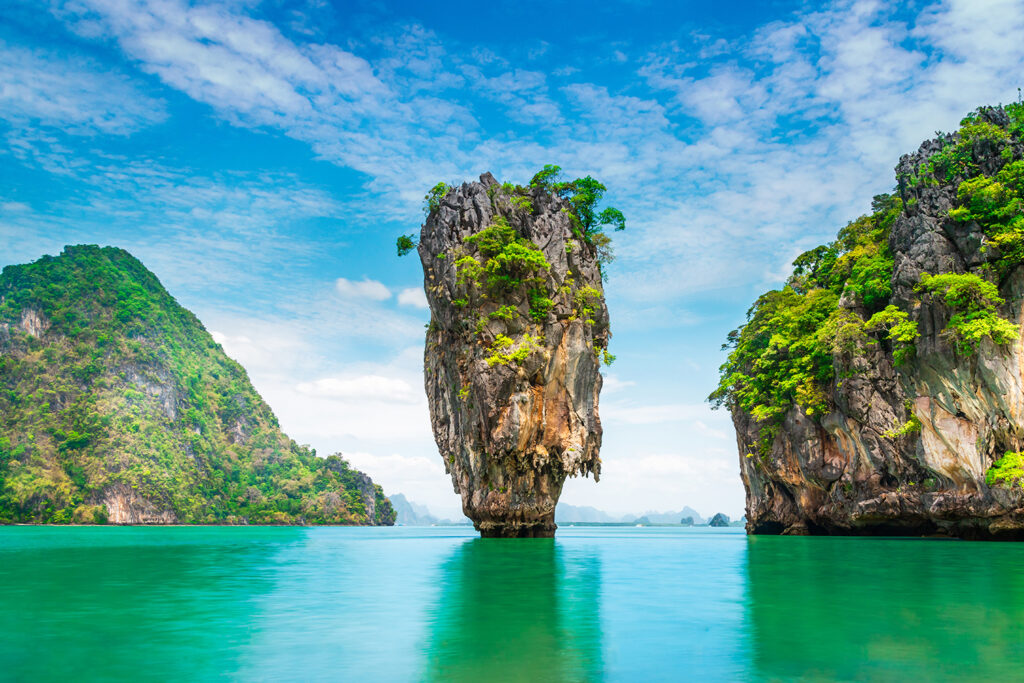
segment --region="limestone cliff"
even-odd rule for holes
[[[419,246],[431,316],[425,351],[425,385],[435,439],[465,513],[484,536],[549,536],[555,532],[555,506],[566,476],[599,474],[602,429],[598,413],[601,356],[607,353],[609,321],[603,295],[598,242],[587,235],[565,199],[541,186],[526,188],[501,185],[488,173],[477,182],[463,184],[437,197],[422,228]]]
[[[835,242],[801,256],[786,289],[764,295],[751,311],[748,324],[729,337],[732,353],[715,399],[731,407],[747,498],[747,530],[752,533],[937,534],[974,538],[1024,538],[1024,472],[1019,467],[1024,435],[1024,338],[1019,333],[1024,303],[1024,213],[1024,108],[983,108],[963,121],[960,131],[924,143],[916,153],[902,157],[897,167],[898,197],[876,197],[876,213],[849,224]]]

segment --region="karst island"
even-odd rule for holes
[[[963,119],[958,130],[924,142],[916,152],[902,157],[896,168],[896,191],[873,198],[872,212],[846,225],[834,241],[800,255],[784,288],[763,294],[750,309],[747,323],[729,335],[726,345],[730,352],[711,400],[732,410],[746,495],[747,530],[755,534],[943,535],[974,539],[1024,539],[1024,379],[1020,328],[1024,286],[1024,103],[980,108]]]
[[[439,182],[426,197],[426,218],[418,238],[406,234],[397,241],[400,256],[418,246],[431,317],[426,336],[424,379],[435,440],[465,513],[483,537],[553,537],[555,507],[567,476],[599,476],[602,429],[598,411],[602,363],[611,364],[609,316],[604,297],[602,266],[613,258],[608,230],[624,230],[624,215],[612,206],[598,210],[606,187],[591,177],[563,181],[558,166],[546,166],[525,186],[499,182],[489,173],[455,188]]]

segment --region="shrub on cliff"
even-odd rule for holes
[[[1001,486],[1009,488],[1024,487],[1024,452],[1006,452],[1003,457],[995,461],[991,467],[986,473],[986,484],[990,486]]]
[[[946,273],[933,276],[927,273],[923,273],[917,290],[938,295],[953,312],[945,331],[961,354],[974,353],[983,339],[988,338],[997,344],[1006,344],[1016,338],[1018,333],[1017,326],[998,314],[997,307],[1006,302],[999,295],[997,286],[973,273]]]
[[[597,247],[599,263],[603,266],[614,260],[614,253],[611,247],[611,238],[604,232],[605,228],[610,227],[617,231],[625,230],[625,218],[621,211],[613,207],[607,207],[599,212],[597,208],[607,190],[606,186],[590,176],[569,181],[561,180],[561,167],[554,165],[547,165],[530,180],[530,187],[544,190],[568,200],[571,208],[569,212],[574,220],[574,226],[581,237]]]
[[[624,214],[616,207],[606,207],[598,212],[598,207],[607,189],[605,185],[590,176],[568,181],[562,179],[562,172],[559,166],[549,164],[532,177],[528,188],[510,183],[505,183],[498,187],[515,208],[522,211],[533,212],[529,191],[536,190],[555,195],[567,200],[569,207],[567,211],[572,218],[578,236],[597,247],[599,264],[606,265],[614,259],[610,237],[603,231],[609,227],[617,231],[624,230],[626,226]],[[439,182],[425,195],[423,209],[427,215],[439,208],[441,200],[452,188],[444,182]],[[416,236],[411,234],[398,237],[396,244],[398,255],[403,256],[416,247]]]

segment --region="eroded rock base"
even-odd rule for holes
[[[1024,541],[1024,527],[1019,525],[994,523],[989,520],[961,520],[954,524],[943,524],[930,520],[909,520],[897,521],[890,520],[883,522],[853,527],[847,527],[828,524],[816,524],[812,522],[798,522],[788,526],[772,521],[747,525],[748,533],[755,535],[834,536],[911,537],[989,541]]]
[[[478,523],[474,525],[482,538],[554,538],[557,525],[552,521],[543,521],[536,524],[503,524],[491,522]]]

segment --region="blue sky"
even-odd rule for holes
[[[461,182],[487,172],[522,183],[545,163],[559,163],[571,176],[592,174],[609,186],[608,200],[628,216],[607,286],[617,360],[609,370],[600,408],[605,428],[603,481],[570,480],[562,500],[618,512],[693,508],[739,516],[744,503],[729,416],[709,409],[703,398],[715,387],[721,343],[759,293],[784,281],[793,256],[832,237],[845,222],[868,210],[872,195],[892,189],[897,158],[978,105],[1016,100],[1024,61],[1024,1],[885,2],[408,3],[247,0],[208,3],[173,0],[7,1],[0,8],[0,264],[27,262],[74,242],[119,245],[137,255],[246,368],[290,435],[324,453],[340,451],[384,486],[450,516],[459,505],[432,442],[421,378],[423,324],[428,320],[417,261],[394,257],[394,237],[420,226],[422,195],[436,181]]]

